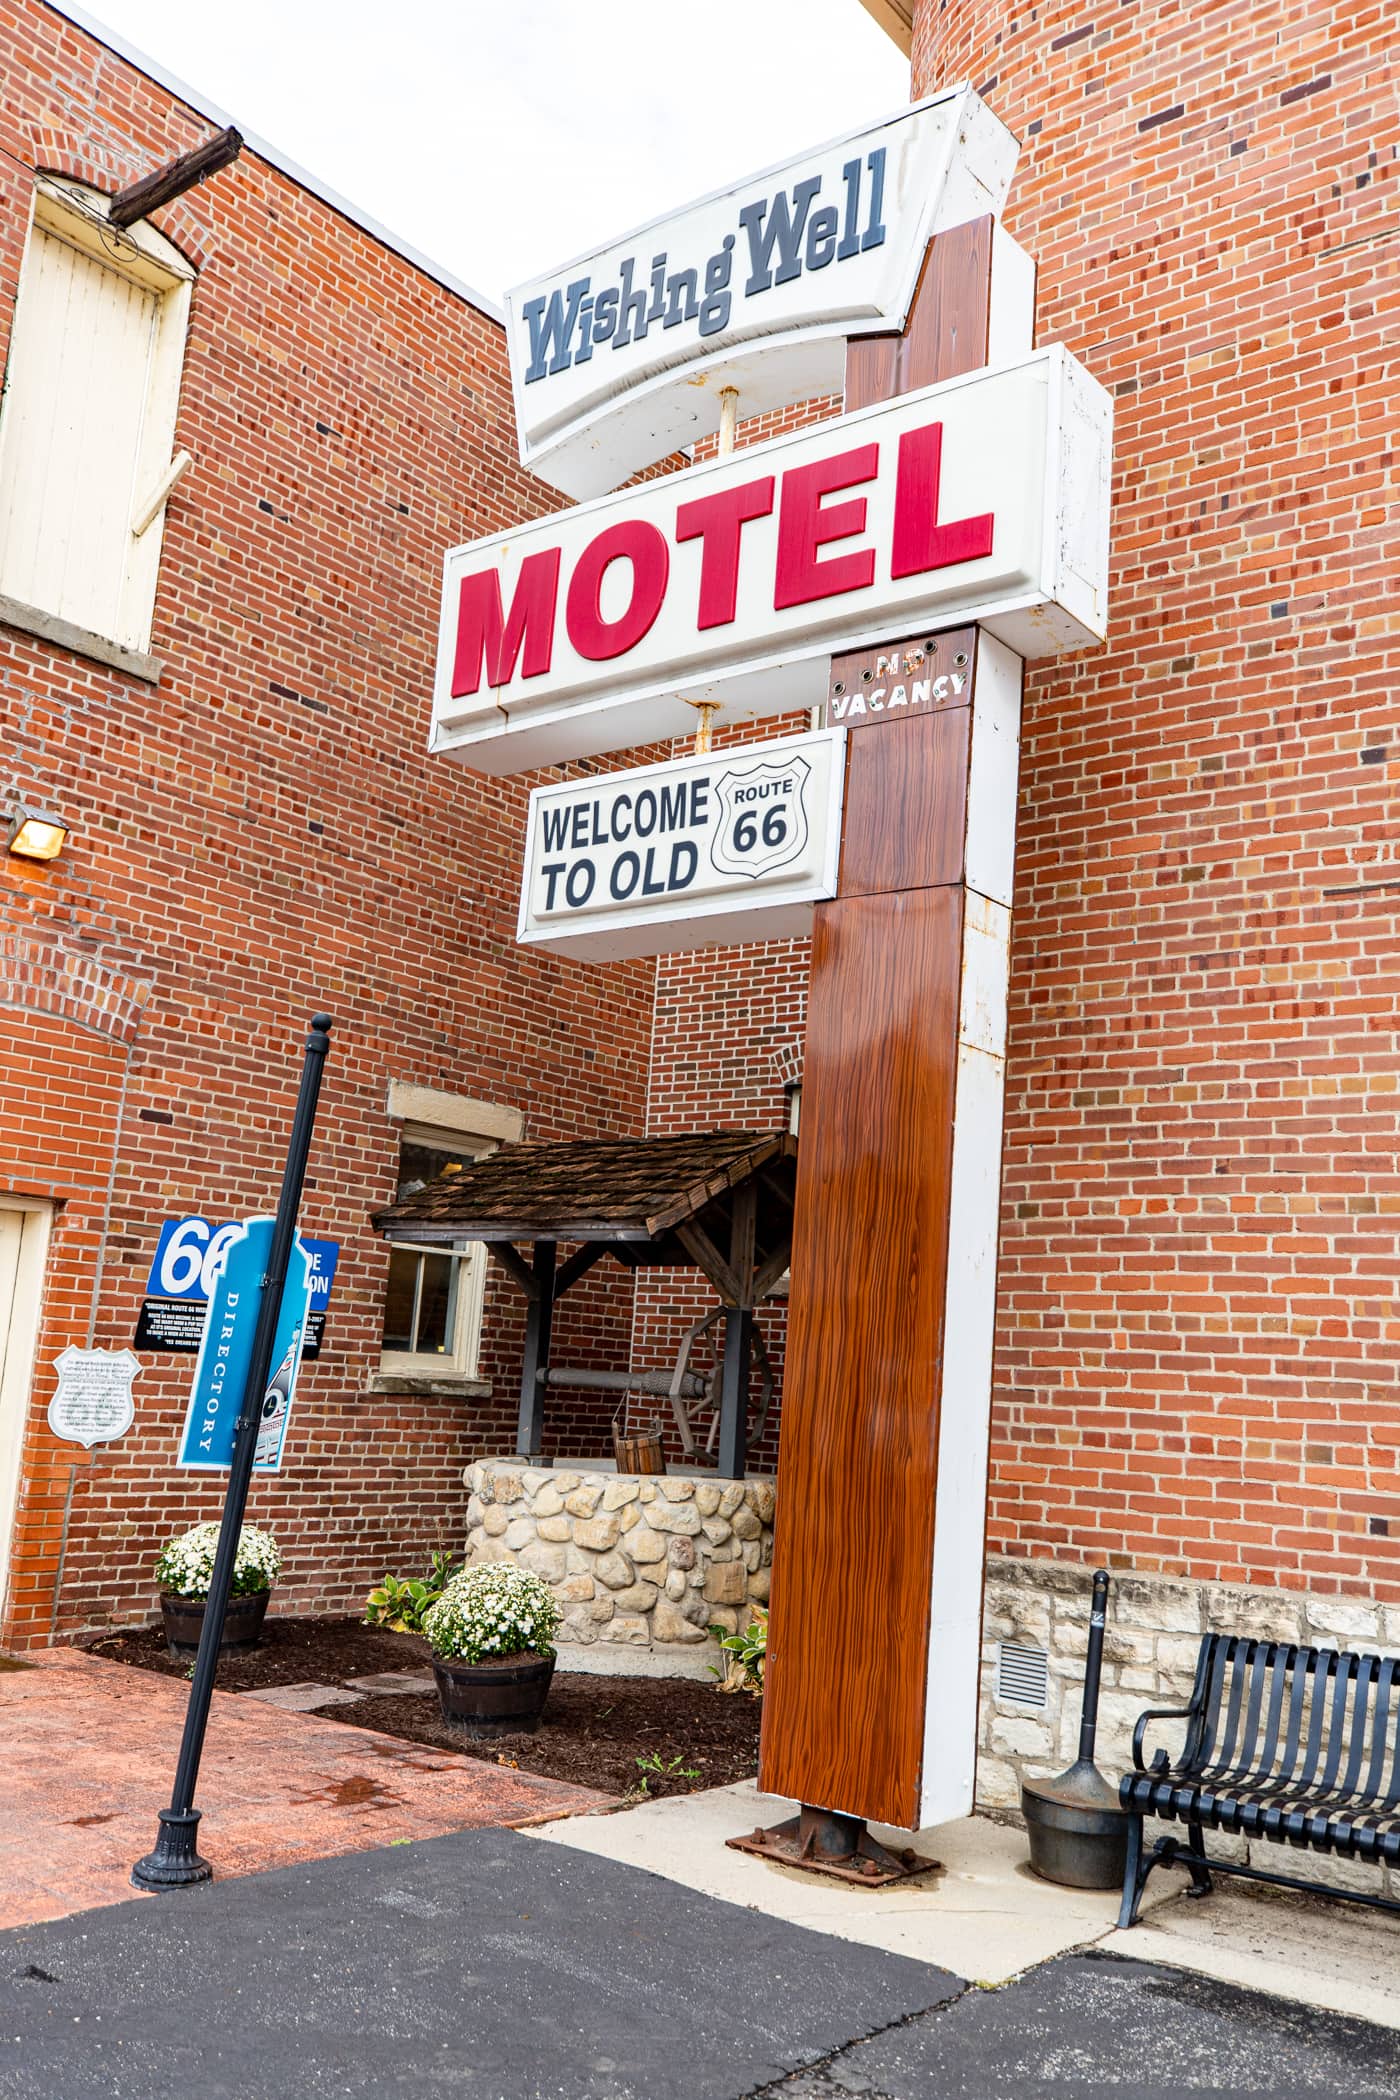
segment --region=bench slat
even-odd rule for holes
[[[1132,1819],[1121,1923],[1133,1923],[1143,1882],[1152,1865],[1168,1857],[1191,1867],[1195,1894],[1207,1893],[1211,1865],[1202,1848],[1207,1828],[1400,1867],[1400,1659],[1268,1640],[1242,1634],[1210,1633],[1202,1638],[1182,1749],[1174,1763],[1158,1751],[1149,1770],[1140,1766],[1122,1781],[1121,1798]],[[1191,1844],[1164,1838],[1144,1865],[1141,1818],[1147,1814],[1188,1824]],[[1263,1868],[1231,1866],[1231,1870],[1269,1879]]]

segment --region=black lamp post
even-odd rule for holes
[[[158,1891],[209,1880],[213,1870],[195,1848],[200,1813],[193,1802],[235,1562],[250,1484],[263,1400],[272,1367],[272,1356],[301,1197],[332,1019],[320,1013],[312,1019],[268,1259],[268,1265],[236,1431],[220,1534],[199,1643],[170,1808],[160,1810],[156,1847],[133,1866],[131,1881],[139,1890]]]

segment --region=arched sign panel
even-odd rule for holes
[[[841,389],[846,339],[903,327],[927,243],[936,232],[986,214],[998,217],[1019,155],[1016,141],[972,90],[960,86],[719,192],[508,293],[507,328],[522,463],[575,500],[596,496],[718,427],[721,388],[737,388],[749,416]]]

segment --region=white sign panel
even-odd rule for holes
[[[1106,625],[1111,405],[1105,391],[1058,345],[997,369],[982,369],[452,550],[445,567],[431,746],[490,772],[509,772],[687,733],[695,723],[688,701],[716,700],[730,722],[819,705],[826,697],[828,656],[844,648],[976,620],[1023,658],[1051,655],[1102,640]]]
[[[712,944],[796,936],[810,932],[812,905],[836,892],[844,770],[844,731],[833,729],[540,788],[531,795],[518,936],[522,942],[599,961],[682,950]]]
[[[507,328],[522,462],[572,498],[587,498],[614,488],[637,471],[718,427],[720,388],[736,387],[746,416],[842,389],[846,338],[903,327],[928,240],[943,229],[1001,210],[1019,152],[1014,138],[969,88],[955,88],[703,199],[509,293]]]
[[[133,1383],[141,1365],[132,1350],[85,1349],[70,1345],[54,1360],[59,1383],[48,1409],[48,1424],[54,1436],[90,1448],[100,1442],[117,1440],[131,1428],[134,1418]]]

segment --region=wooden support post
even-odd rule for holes
[[[244,141],[235,127],[225,127],[167,165],[127,186],[110,200],[109,223],[123,229],[165,205],[237,160]]]
[[[720,1476],[742,1480],[746,1473],[749,1396],[753,1344],[755,1244],[757,1209],[757,1187],[751,1179],[734,1192],[727,1270],[735,1282],[737,1303],[725,1308],[717,1466]]]
[[[719,1476],[742,1481],[747,1469],[747,1421],[749,1405],[753,1320],[752,1308],[735,1308],[725,1310],[717,1465]]]
[[[556,1285],[556,1242],[541,1239],[534,1244],[532,1273],[535,1290],[528,1303],[524,1354],[522,1368],[517,1448],[519,1457],[536,1458],[541,1454],[546,1375],[549,1366]]]
[[[760,1786],[848,1816],[913,1828],[972,1808],[1011,870],[1021,665],[1007,649],[971,629],[938,639],[945,695],[902,713],[852,714],[839,897],[817,909],[810,991]],[[931,244],[905,336],[849,346],[846,408],[958,375],[987,361],[993,226],[986,219],[939,236]],[[877,650],[919,649],[922,638],[872,639],[870,649],[832,663],[833,692],[902,677],[902,661],[876,672]]]

